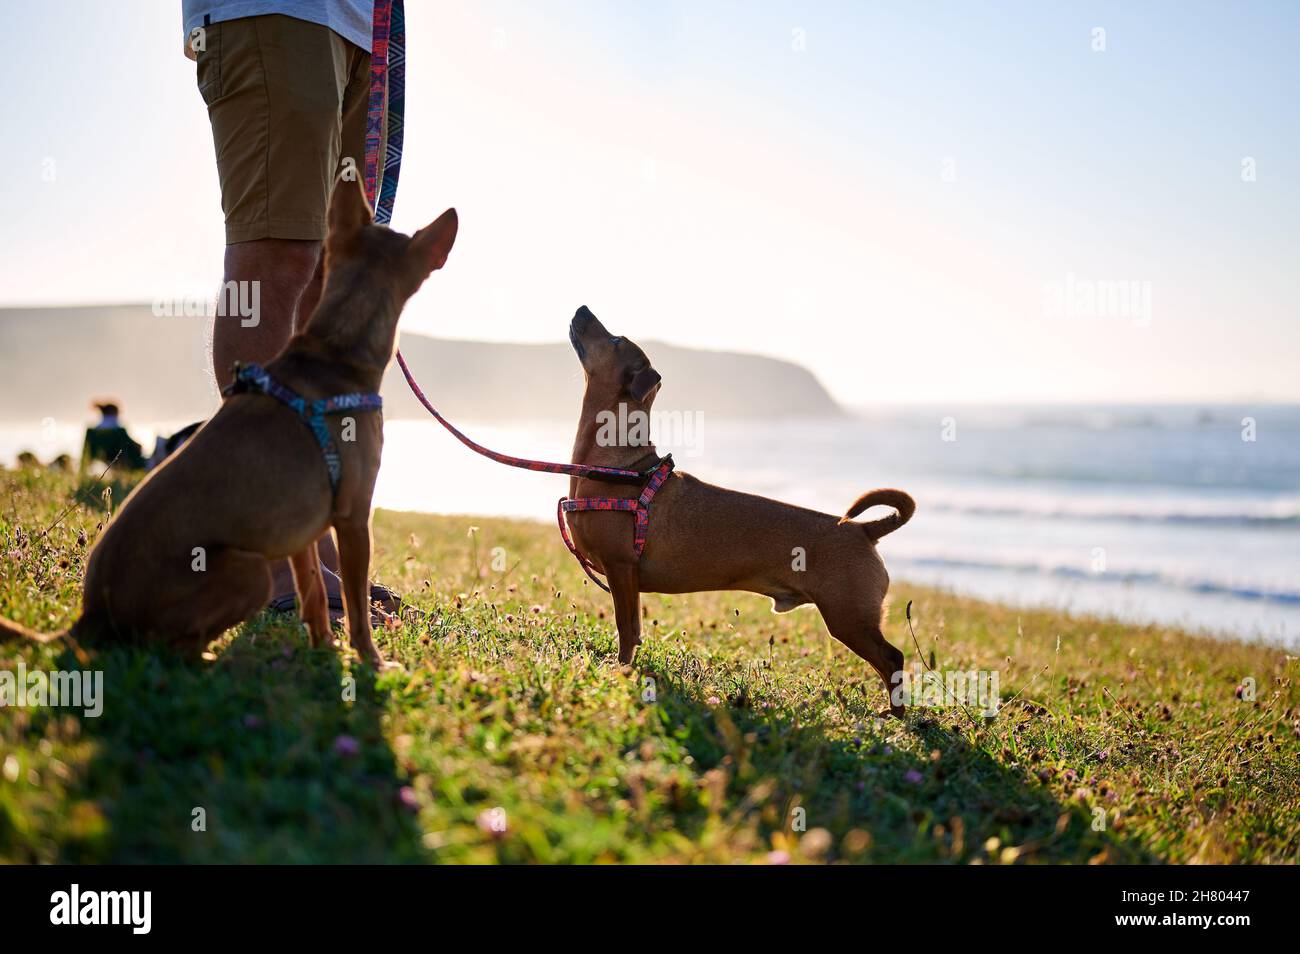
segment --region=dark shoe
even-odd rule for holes
[[[426,619],[426,614],[404,603],[392,590],[381,584],[371,583],[369,593],[371,608],[371,624],[373,628],[382,627],[390,617],[417,623]],[[327,603],[331,622],[342,621],[345,614],[343,597],[337,592],[331,593],[327,586]],[[297,605],[296,594],[291,593],[271,599],[267,608],[272,611],[286,613],[295,611]],[[322,566],[322,573],[334,578],[336,584],[340,584],[337,574]]]

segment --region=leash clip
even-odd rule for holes
[[[669,465],[670,472],[675,466],[671,453],[665,455],[658,461],[641,472],[641,479],[647,480],[666,464]]]

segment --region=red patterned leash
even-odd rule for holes
[[[403,0],[376,0],[372,25],[371,78],[367,118],[364,185],[378,224],[387,224],[391,218],[397,189],[404,135],[405,18]],[[638,558],[644,548],[648,531],[649,502],[673,469],[671,454],[647,472],[593,465],[556,463],[531,460],[495,452],[475,442],[444,418],[426,397],[398,349],[397,360],[410,389],[427,411],[466,447],[498,463],[539,472],[554,473],[616,483],[646,483],[639,498],[561,498],[556,509],[562,538],[591,580],[608,593],[608,586],[595,576],[594,567],[578,550],[569,535],[564,518],[565,511],[596,510],[633,512],[635,518],[634,545]]]
[[[444,418],[425,396],[399,351],[396,358],[413,394],[430,414],[463,444],[475,452],[499,463],[539,472],[562,474],[610,482],[646,483],[638,498],[593,497],[576,499],[562,498],[557,503],[557,521],[562,539],[589,578],[604,591],[609,592],[608,586],[596,576],[594,566],[576,547],[567,528],[564,513],[575,511],[622,511],[634,514],[634,550],[638,558],[644,549],[648,535],[649,504],[675,466],[670,455],[665,456],[651,470],[641,471],[581,464],[565,464],[532,460],[496,452],[475,442]]]
[[[532,460],[496,452],[481,445],[471,439],[443,417],[427,398],[413,376],[400,351],[396,358],[412,392],[430,414],[464,445],[479,454],[499,463],[533,471],[560,474],[618,483],[641,483],[651,476],[653,469],[643,472],[634,470],[581,464],[568,464]]]

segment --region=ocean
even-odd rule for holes
[[[898,486],[915,496],[919,508],[911,523],[880,542],[892,578],[915,581],[1008,603],[1168,624],[1215,635],[1300,647],[1300,406],[1196,406],[917,408],[866,411],[846,419],[806,421],[673,420],[655,430],[661,452],[673,451],[679,467],[704,480],[839,514],[862,492],[880,486]],[[376,491],[376,506],[429,512],[509,515],[554,522],[555,501],[567,491],[566,478],[506,468],[472,454],[432,421],[388,421],[384,461]],[[497,450],[534,458],[568,460],[574,426],[571,421],[512,428],[458,422],[473,438]],[[44,459],[80,448],[81,426],[0,426],[0,458],[10,462],[19,449],[33,449]],[[136,430],[147,451],[160,427]],[[557,533],[556,558],[568,559]]]

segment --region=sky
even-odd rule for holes
[[[1300,401],[1300,3],[661,2],[408,0],[407,140],[393,226],[411,232],[454,204],[461,227],[450,261],[409,304],[402,327],[447,337],[521,341],[562,341],[575,308],[586,303],[617,335],[785,357],[807,366],[845,404]],[[8,92],[0,117],[7,172],[0,180],[0,305],[113,303],[216,291],[224,239],[210,128],[181,39],[180,1],[51,2],[0,7],[0,80]]]

